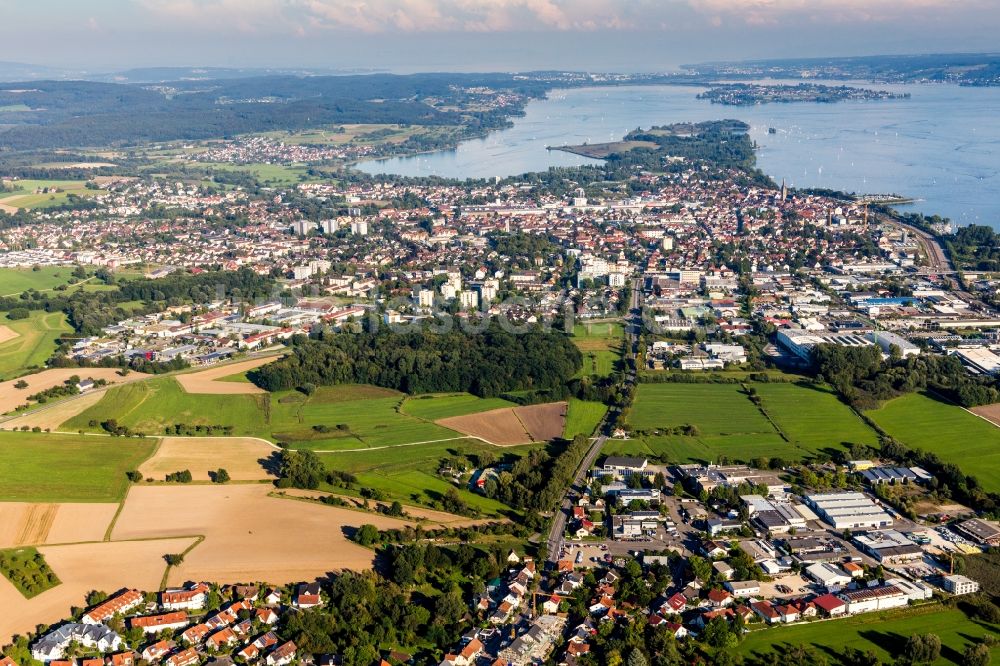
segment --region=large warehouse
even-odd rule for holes
[[[834,492],[805,496],[806,503],[824,520],[838,529],[874,529],[890,527],[894,524],[892,517],[865,495],[859,492]]]

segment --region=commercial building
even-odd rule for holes
[[[855,536],[853,540],[861,550],[871,556],[879,562],[885,564],[899,564],[921,559],[923,555],[922,549],[911,540],[896,530],[882,530],[869,532]]]
[[[773,501],[758,495],[741,495],[741,500],[747,508],[750,519],[763,530],[774,534],[786,533],[793,529],[802,529],[806,527],[806,519],[795,508],[792,503]]]
[[[975,593],[979,591],[980,587],[978,582],[961,575],[945,575],[942,580],[942,587],[950,593],[957,595],[962,595]]]
[[[647,459],[636,457],[608,456],[604,461],[602,466],[597,471],[596,476],[602,476],[611,477],[615,479],[625,479],[636,474],[646,476],[654,476],[655,473],[647,469],[648,465]]]
[[[821,585],[829,592],[837,592],[852,582],[852,577],[847,573],[834,564],[825,563],[817,563],[806,567],[805,572],[809,577]]]
[[[907,605],[909,598],[905,591],[894,585],[886,585],[881,587],[869,588],[841,592],[838,596],[847,606],[846,611],[849,615],[901,607]]]
[[[894,524],[892,517],[885,511],[879,507],[867,496],[859,492],[834,492],[805,496],[806,502],[817,514],[822,519],[837,529],[877,529],[890,527]]]

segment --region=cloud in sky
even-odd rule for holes
[[[232,28],[246,32],[360,31],[365,33],[412,32],[578,31],[671,29],[686,23],[691,17],[704,27],[728,25],[763,26],[794,22],[828,23],[887,22],[963,14],[970,16],[981,11],[997,11],[995,0],[785,0],[136,0],[144,10],[155,18],[183,22],[192,27]]]
[[[657,71],[687,62],[722,59],[972,50],[995,50],[1000,23],[1000,0],[90,0],[0,0],[0,26],[16,26],[0,38],[0,60],[78,67],[110,67],[173,64],[199,65],[419,69],[575,69]]]

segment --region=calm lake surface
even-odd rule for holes
[[[455,149],[409,157],[363,162],[356,167],[371,174],[487,178],[544,170],[551,166],[571,166],[598,162],[559,151],[547,151],[546,146],[618,140],[630,129],[677,122],[737,118],[751,124],[751,137],[759,144],[758,166],[778,181],[784,178],[790,186],[827,188],[862,193],[895,193],[921,200],[905,208],[949,217],[959,224],[984,223],[1000,230],[1000,88],[966,88],[950,85],[877,85],[860,82],[856,85],[911,93],[910,99],[828,104],[773,104],[751,107],[722,106],[696,99],[699,88],[683,86],[645,86],[556,90],[547,99],[529,102],[524,117],[514,119],[514,127],[462,143]]]

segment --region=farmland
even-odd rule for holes
[[[0,379],[8,379],[24,373],[28,369],[41,367],[55,351],[57,338],[71,330],[66,322],[65,315],[60,312],[49,313],[42,311],[31,311],[29,318],[18,320],[7,320],[5,316],[0,315],[0,322],[19,335],[0,344]]]
[[[684,383],[640,384],[628,422],[638,432],[638,439],[610,444],[615,452],[647,455],[673,462],[717,462],[723,455],[731,460],[748,461],[756,457],[779,457],[788,460],[799,460],[820,451],[840,448],[846,443],[877,444],[877,435],[829,390],[802,384],[776,383],[749,383],[761,400],[761,406],[774,423],[752,402],[746,389],[739,384],[721,383],[690,384]],[[690,432],[677,432],[681,426],[693,426]]]
[[[701,433],[708,435],[723,435],[747,433],[772,434],[774,429],[767,420],[749,400],[738,384],[694,384],[667,383],[663,384],[639,384],[629,422],[635,429],[650,430],[691,424],[697,426]]]
[[[121,499],[127,486],[126,472],[136,468],[153,452],[154,442],[150,440],[113,440],[109,438],[67,435],[0,432],[0,501],[52,502],[107,502]]]
[[[913,634],[934,633],[942,639],[942,663],[963,664],[962,653],[971,642],[990,634],[996,634],[996,629],[969,618],[961,611],[932,605],[919,609],[865,614],[861,616],[839,619],[832,624],[823,622],[802,624],[797,626],[766,629],[751,632],[739,647],[739,651],[746,656],[765,653],[774,650],[779,652],[801,644],[817,646],[818,651],[828,657],[841,654],[850,647],[864,651],[872,650],[882,659],[890,662],[901,655],[906,641]],[[1000,649],[994,647],[991,652],[994,659],[1000,656]],[[845,663],[834,658],[832,663]]]
[[[992,492],[1000,492],[1000,429],[986,421],[955,406],[923,393],[911,393],[890,401],[880,408],[866,413],[871,419],[895,439],[913,448],[936,454],[943,461],[957,464],[965,473],[976,476],[983,488]]]
[[[563,434],[564,439],[571,439],[578,434],[591,435],[607,411],[607,406],[602,403],[579,400],[572,397],[568,402],[566,422]]]
[[[856,443],[874,446],[878,444],[878,435],[846,405],[840,401],[832,389],[789,383],[762,383],[752,385],[762,399],[764,408],[778,427],[792,442],[810,450],[819,450],[827,447],[840,448],[845,444]]]
[[[583,376],[597,375],[602,376],[610,375],[615,369],[621,357],[621,349],[624,338],[624,331],[621,323],[615,322],[606,323],[576,324],[573,329],[572,341],[580,350],[583,356],[583,366],[578,375]]]
[[[482,439],[493,444],[505,446],[548,441],[561,436],[564,430],[566,403],[558,402],[497,409],[479,413],[442,419],[438,423],[461,433]]]

